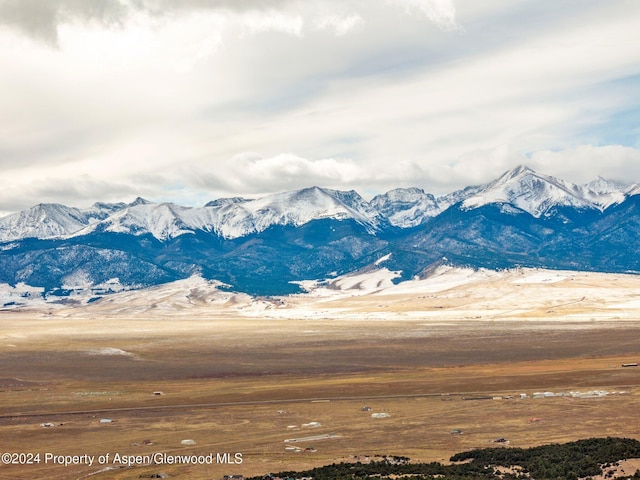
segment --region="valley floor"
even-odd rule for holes
[[[0,311],[0,453],[40,453],[40,463],[25,465],[0,464],[0,478],[55,478],[130,479],[165,473],[174,478],[220,478],[226,474],[259,475],[274,471],[297,470],[339,461],[366,461],[380,455],[402,455],[418,461],[445,461],[457,451],[495,445],[492,441],[502,437],[509,446],[524,447],[591,437],[614,436],[640,438],[635,420],[640,401],[640,367],[622,367],[640,361],[640,276],[522,270],[498,273],[443,268],[428,279],[393,286],[385,276],[367,276],[316,288],[304,296],[256,299],[218,291],[194,279],[144,292],[126,292],[86,306]],[[168,463],[176,455],[196,455],[191,459]],[[58,464],[67,455],[77,465]],[[553,392],[545,398],[532,398],[535,393]],[[98,459],[108,454],[110,459],[99,466]],[[162,464],[147,465],[149,460],[160,459]]]

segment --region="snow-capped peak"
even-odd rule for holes
[[[153,203],[141,197],[137,197],[134,201],[127,205],[131,207],[139,205],[148,205]]]
[[[273,225],[287,225],[300,226],[312,220],[325,218],[344,219],[351,218],[373,230],[380,220],[379,215],[354,191],[347,192],[314,187],[275,194],[253,200],[241,202],[235,202],[210,207],[216,220],[214,229],[217,233],[226,238],[234,238],[263,231]]]
[[[581,186],[586,190],[590,191],[596,194],[604,194],[622,192],[629,188],[629,185],[623,184],[624,183],[608,180],[600,176],[598,178]]]
[[[18,213],[0,218],[0,242],[9,242],[26,238],[58,238],[85,235],[96,231],[115,232],[137,235],[150,234],[162,241],[198,231],[211,232],[228,239],[259,233],[273,226],[299,226],[318,219],[354,220],[374,234],[390,225],[401,228],[417,227],[455,204],[461,204],[463,209],[473,209],[489,204],[502,204],[511,212],[525,211],[537,217],[551,215],[554,207],[562,206],[583,209],[604,209],[611,205],[623,202],[628,196],[640,194],[640,186],[624,184],[600,178],[583,185],[577,185],[551,176],[540,174],[524,165],[519,165],[486,185],[472,186],[437,198],[419,188],[399,188],[377,196],[367,203],[357,192],[326,189],[317,186],[274,194],[252,200],[239,197],[224,198],[212,201],[200,208],[183,207],[169,203],[153,203],[139,197],[131,203],[96,203],[88,209],[79,209],[57,204],[40,204]]]
[[[221,207],[227,205],[238,203],[243,203],[249,201],[249,200],[242,197],[229,197],[225,198],[220,198],[209,202],[205,204],[205,207]]]
[[[373,231],[381,218],[355,191],[344,192],[316,187],[271,195],[253,200],[239,198],[225,199],[209,202],[205,207],[199,208],[184,207],[168,203],[157,204],[146,201],[136,201],[105,219],[78,231],[76,235],[84,235],[97,230],[138,235],[150,233],[156,238],[162,241],[198,231],[214,232],[228,239],[241,237],[249,234],[261,232],[274,225],[288,225],[299,226],[312,220],[326,218],[344,219],[351,218]]]
[[[140,202],[136,201],[126,208],[117,212],[101,223],[104,227],[104,231],[123,233],[150,233],[160,240],[164,240],[175,237],[184,233],[191,233],[188,229],[183,228],[184,224],[181,219],[181,213],[188,207],[181,207],[168,203],[156,204],[148,202]]]
[[[627,196],[639,195],[640,193],[640,184],[634,184],[628,189],[625,192]]]
[[[584,185],[580,186],[584,196],[593,202],[597,204],[602,208],[606,208],[610,205],[623,202],[637,184],[627,184],[620,182],[609,180],[599,176],[598,178]]]
[[[0,241],[5,242],[25,238],[48,238],[62,236],[78,230],[87,225],[88,220],[81,210],[58,204],[45,204],[41,203],[21,212],[4,217],[0,219]]]
[[[369,204],[385,216],[392,225],[403,228],[414,227],[421,224],[428,218],[436,216],[441,210],[435,197],[431,194],[425,193],[424,190],[417,188],[397,188],[383,194],[375,196]]]
[[[511,170],[506,172],[497,179],[483,187],[475,194],[466,199],[462,204],[463,208],[472,209],[485,205],[494,203],[501,204],[509,204],[534,216],[539,217],[547,214],[552,207],[561,206],[596,209],[602,210],[610,205],[624,200],[625,196],[623,192],[610,181],[605,185],[604,180],[584,186],[580,186],[551,176],[540,174],[525,166],[521,165]]]
[[[528,174],[535,174],[534,170],[523,164],[521,164],[510,170],[505,172],[501,177],[499,177],[497,181],[506,181],[510,179],[516,178],[516,177]]]

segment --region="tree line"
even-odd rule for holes
[[[385,456],[383,460],[366,463],[336,463],[300,472],[288,471],[251,478],[247,480],[264,480],[276,478],[288,479],[311,478],[315,480],[389,480],[400,476],[404,479],[417,480],[486,480],[490,479],[513,480],[517,479],[556,480],[570,480],[587,479],[604,473],[606,475],[619,461],[631,458],[640,458],[640,442],[636,439],[609,437],[605,438],[593,438],[562,444],[554,444],[524,449],[520,448],[489,448],[472,450],[456,454],[450,460],[454,462],[467,462],[444,465],[438,462],[424,463],[411,463],[407,457]],[[511,473],[500,471],[498,467],[519,467]],[[640,479],[640,470],[633,475],[619,478]],[[392,461],[398,458],[406,459],[406,461]]]

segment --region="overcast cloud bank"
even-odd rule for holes
[[[84,207],[98,200],[127,201],[139,195],[155,200],[196,206],[221,196],[253,196],[316,185],[340,189],[355,189],[369,197],[395,187],[416,186],[437,194],[485,182],[518,164],[580,184],[599,176],[619,180],[640,181],[640,52],[636,46],[640,4],[632,0],[548,2],[492,0],[487,2],[436,0],[324,1],[214,1],[0,0],[0,89],[0,213],[10,213],[44,201]]]

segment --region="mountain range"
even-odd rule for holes
[[[638,252],[640,245],[640,186],[599,179],[581,186],[519,166],[486,185],[473,186],[439,197],[418,188],[398,188],[367,201],[356,192],[313,187],[251,199],[237,197],[214,200],[199,208],[152,202],[139,198],[131,203],[97,203],[85,210],[57,204],[40,204],[21,212],[0,218],[0,283],[41,287],[44,294],[64,298],[78,289],[93,290],[95,299],[114,290],[141,288],[198,275],[225,283],[229,289],[256,295],[280,295],[299,291],[299,281],[330,278],[369,268],[387,268],[398,273],[397,281],[423,276],[437,263],[497,269],[524,266],[611,272],[640,272]]]

